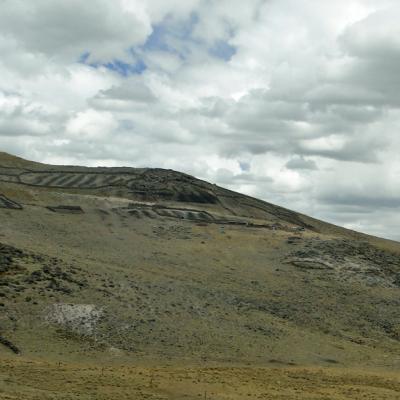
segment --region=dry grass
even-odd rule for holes
[[[192,208],[217,214],[219,224],[170,217],[130,213],[127,204],[136,199],[125,187],[100,190],[40,187],[2,182],[0,192],[23,205],[23,210],[0,209],[0,242],[13,247],[3,253],[4,265],[0,290],[0,334],[21,349],[21,356],[13,357],[9,348],[0,346],[0,399],[105,399],[286,399],[367,399],[400,399],[400,323],[398,310],[400,281],[400,243],[369,237],[246,198],[219,189],[221,204],[196,204],[158,200],[165,206]],[[66,303],[79,308],[94,305],[105,312],[92,336],[82,336],[66,323],[49,323],[48,310]],[[318,261],[320,257],[334,266],[325,270],[298,267],[289,259],[302,253]],[[0,153],[0,166],[36,169],[48,168]],[[232,218],[240,215],[252,222],[266,224],[263,228],[221,223],[220,214],[228,218],[233,208]],[[50,212],[48,205],[74,205],[82,207],[84,214],[73,215]],[[142,185],[177,191],[182,180],[165,183],[163,173],[158,182],[143,180]],[[315,226],[314,230],[294,230],[299,218]],[[181,179],[195,191],[202,183]]]
[[[400,398],[400,376],[393,373],[327,368],[274,367],[270,368],[236,367],[192,367],[182,368],[171,366],[167,367],[140,367],[132,365],[120,365],[62,364],[20,359],[5,359],[0,362],[0,399],[36,400],[55,399],[207,399],[286,399],[324,399],[339,400],[344,399],[387,400]]]

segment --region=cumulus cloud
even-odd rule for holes
[[[38,104],[27,101],[21,96],[14,93],[0,92],[0,135],[15,137],[16,136],[28,136],[45,135],[50,133],[50,127],[48,121],[52,116]]]
[[[111,112],[101,112],[91,109],[86,110],[78,113],[67,122],[66,129],[66,135],[75,138],[79,138],[84,140],[89,139],[94,140],[99,139],[103,140],[117,130],[118,125]]]
[[[34,2],[3,0],[0,4],[0,144],[3,150],[41,161],[95,165],[125,165],[173,168],[311,215],[368,232],[400,239],[392,216],[399,210],[400,193],[395,189],[400,175],[400,164],[396,150],[400,145],[399,79],[400,57],[399,26],[400,8],[395,0],[340,0],[333,2],[311,2],[307,0],[252,0],[248,1],[168,0],[94,0],[90,2],[38,0]]]
[[[352,54],[364,59],[375,59],[391,55],[398,59],[400,48],[400,28],[398,22],[400,15],[400,6],[397,4],[386,8],[378,10],[372,13],[365,18],[348,27],[343,33],[340,38],[345,48]]]
[[[151,23],[141,6],[142,2],[136,1],[127,2],[121,1],[93,0],[89,2],[84,2],[77,0],[64,1],[38,0],[33,3],[20,0],[3,0],[0,4],[0,22],[2,32],[12,37],[24,48],[30,51],[46,54],[51,57],[73,60],[78,59],[80,55],[86,52],[90,53],[90,60],[97,61],[124,56],[124,52],[133,45],[142,43],[151,31]]]

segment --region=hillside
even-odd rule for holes
[[[122,168],[95,168],[45,165],[28,161],[0,152],[0,356],[8,360],[34,360],[39,363],[114,363],[148,366],[172,365],[181,367],[210,366],[254,366],[367,368],[397,371],[400,367],[400,244],[347,230],[251,197],[246,196],[171,170]]]

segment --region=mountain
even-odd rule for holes
[[[16,369],[16,360],[30,360],[36,363],[64,363],[69,366],[84,363],[191,366],[196,365],[251,366],[263,368],[267,366],[293,367],[297,366],[386,369],[396,371],[400,366],[400,243],[374,237],[341,228],[257,199],[240,194],[172,170],[155,169],[54,166],[32,162],[0,152],[0,356]]]

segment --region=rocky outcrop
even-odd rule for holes
[[[47,322],[59,325],[60,326],[75,333],[82,335],[92,335],[98,322],[103,314],[103,310],[98,308],[92,304],[70,304],[58,303],[60,304],[55,304],[46,310],[45,318]]]
[[[46,208],[54,212],[64,214],[82,214],[84,213],[83,209],[79,206],[61,205],[59,206],[47,206]]]
[[[22,205],[21,205],[15,201],[12,200],[6,197],[5,195],[1,194],[0,195],[0,208],[4,208],[17,210],[21,210],[23,209]]]
[[[12,352],[16,354],[20,354],[20,349],[10,341],[2,336],[0,336],[0,344],[1,344],[10,349]]]
[[[400,285],[398,268],[400,264],[400,256],[396,254],[381,250],[366,242],[343,239],[322,240],[318,239],[310,239],[303,242],[296,241],[298,245],[301,244],[300,248],[288,254],[285,261],[303,270],[330,270],[335,274],[337,279],[344,281],[348,280],[363,282],[370,286],[399,287]]]
[[[269,219],[273,218],[276,222],[283,221],[307,229],[314,229],[300,214],[283,208],[218,186],[201,180],[189,175],[171,170],[155,168],[97,168],[66,166],[52,166],[26,162],[27,168],[2,166],[0,158],[0,182],[16,184],[36,188],[43,188],[65,192],[82,193],[100,196],[111,196],[144,202],[188,204],[203,206],[211,206],[220,212],[228,215],[248,218]],[[70,210],[51,207],[52,211],[59,212],[74,212]]]

